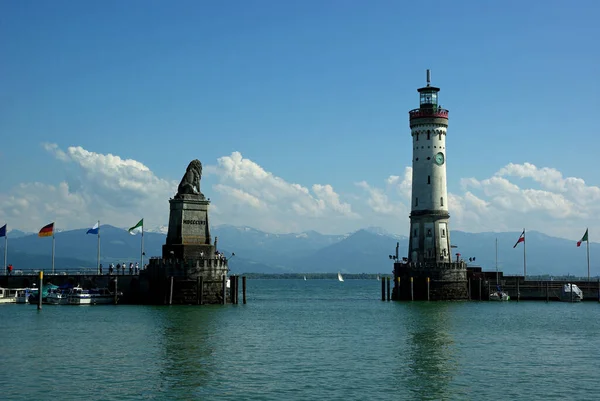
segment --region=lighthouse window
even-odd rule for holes
[[[415,198],[415,206],[418,206],[418,198],[419,197]]]
[[[413,236],[415,237],[419,236],[418,235],[417,229],[414,229]]]
[[[440,201],[441,206],[444,206],[443,196],[442,198],[441,196]]]
[[[430,140],[430,132],[428,129],[427,134],[427,140]]]
[[[446,257],[446,249],[443,249],[443,257]]]
[[[419,141],[419,135],[417,132],[416,137],[416,141]]]
[[[442,237],[445,237],[445,229],[442,229]],[[445,253],[445,250],[444,251]],[[445,254],[444,255],[445,257]]]
[[[432,232],[431,229],[428,229],[427,232],[427,237],[431,237],[432,236]]]
[[[439,136],[439,137],[440,142],[442,138],[442,134],[440,131]]]
[[[418,161],[420,159],[418,157],[414,160]]]
[[[428,157],[427,156],[427,160],[430,160],[432,158]]]
[[[428,181],[427,179],[428,182],[426,183],[430,184],[431,182],[430,176],[428,176]]]

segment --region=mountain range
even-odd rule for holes
[[[326,235],[313,231],[288,234],[274,234],[247,227],[221,225],[210,228],[213,238],[218,237],[218,248],[228,256],[235,254],[230,260],[230,268],[233,273],[321,273],[341,271],[347,273],[390,273],[393,267],[389,256],[395,253],[396,243],[399,243],[399,253],[401,257],[407,255],[408,240],[406,236],[391,234],[378,227],[371,227],[342,235]],[[451,231],[451,238],[454,254],[459,253],[464,260],[474,260],[468,265],[480,265],[485,270],[494,270],[496,265],[494,240],[498,239],[498,268],[506,274],[523,274],[523,244],[513,247],[521,232],[483,233],[470,233],[459,231]],[[586,246],[578,248],[574,241],[553,237],[534,231],[528,231],[526,235],[527,275],[558,275],[569,274],[587,277]],[[55,233],[55,265],[57,271],[72,269],[95,268],[97,255],[97,235],[86,235],[87,229],[74,229]],[[51,269],[52,240],[48,237],[40,238],[35,234],[14,230],[9,232],[8,262],[16,269]],[[101,228],[101,261],[105,266],[109,263],[135,262],[140,260],[141,236],[129,234],[125,229],[103,224]],[[159,227],[155,230],[144,232],[145,261],[151,256],[159,256],[166,237],[164,227]],[[596,263],[593,257],[600,248],[600,244],[590,242],[591,266],[592,277],[598,275],[600,263]]]

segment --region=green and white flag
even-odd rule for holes
[[[128,232],[132,235],[136,235],[138,232],[142,232],[143,230],[143,217],[136,225],[130,228],[129,228]]]

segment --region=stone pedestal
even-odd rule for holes
[[[210,202],[200,193],[198,194],[178,194],[169,201],[170,205],[169,227],[166,241],[162,251],[162,258],[154,258],[150,260],[148,271],[152,288],[151,292],[150,303],[159,304],[163,303],[174,304],[194,304],[201,301],[206,304],[223,303],[223,292],[222,288],[223,276],[227,276],[229,268],[226,260],[216,257],[215,247],[211,242],[209,223],[208,209]],[[201,280],[202,288],[198,288]],[[228,301],[227,294],[224,302]]]
[[[394,282],[393,300],[464,300],[468,299],[468,286],[466,265],[463,261],[456,263],[394,263]],[[411,294],[411,277],[412,279],[412,297]],[[427,280],[429,277],[429,287]]]

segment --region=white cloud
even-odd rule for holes
[[[203,192],[212,198],[211,219],[213,224],[225,223],[251,226],[271,232],[298,232],[312,229],[326,233],[341,233],[376,225],[397,233],[407,233],[413,170],[407,166],[402,173],[381,180],[380,187],[364,181],[355,183],[355,190],[347,193],[338,193],[331,184],[323,183],[302,184],[290,182],[267,171],[254,161],[245,158],[238,151],[218,159],[215,164],[205,163],[204,172],[208,179],[203,180]],[[19,185],[0,195],[0,222],[7,221],[12,228],[34,231],[51,221],[56,221],[58,228],[78,228],[90,225],[99,218],[104,223],[125,227],[135,223],[143,216],[148,227],[164,225],[168,217],[168,199],[176,193],[177,182],[159,177],[141,162],[109,154],[95,153],[79,147],[61,148],[55,144],[43,144],[44,149],[67,166],[69,179],[54,183],[29,182]],[[519,164],[510,163],[489,177],[468,177],[461,179],[459,191],[448,194],[452,228],[468,231],[517,231],[524,227],[571,239],[579,238],[586,227],[600,226],[600,187],[588,186],[581,178],[565,177],[554,168],[539,168],[529,163]]]

